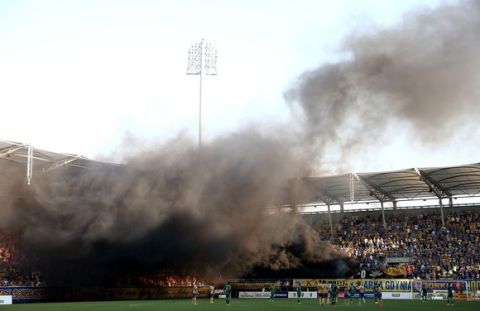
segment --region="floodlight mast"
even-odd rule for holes
[[[203,39],[202,38],[201,42],[192,44],[189,50],[188,54],[188,58],[187,75],[199,75],[199,119],[198,142],[200,148],[203,144],[203,130],[202,99],[202,80],[205,75],[217,75],[217,52],[214,46]]]
[[[33,148],[30,142],[28,146],[27,157],[27,184],[30,185],[31,185],[31,181],[33,176]]]

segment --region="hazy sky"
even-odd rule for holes
[[[164,140],[184,131],[196,139],[197,129],[198,78],[186,75],[188,46],[202,38],[214,43],[218,51],[218,76],[206,78],[204,85],[205,133],[207,140],[253,122],[264,124],[273,121],[283,122],[290,119],[290,111],[283,98],[284,93],[303,71],[342,57],[339,48],[345,35],[391,25],[399,22],[405,13],[420,7],[434,7],[446,1],[426,0],[402,0],[280,1],[276,0],[208,1],[101,1],[46,1],[0,0],[0,102],[2,114],[0,125],[0,140],[30,142],[40,148],[89,156],[108,155],[117,148],[126,135],[132,135],[147,142]],[[458,157],[448,151],[425,162],[421,149],[400,156],[399,166],[449,163],[454,160],[469,161],[470,156]],[[400,140],[384,150],[385,154],[394,156],[405,146]],[[379,169],[391,168],[379,163]]]

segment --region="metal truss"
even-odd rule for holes
[[[443,198],[452,197],[452,193],[447,189],[442,186],[428,175],[425,171],[421,170],[422,169],[415,168],[414,170],[422,181],[427,184],[429,188],[439,199]]]
[[[366,178],[362,177],[355,173],[352,173],[353,176],[364,185],[365,185],[370,192],[370,195],[374,197],[381,202],[389,201],[394,202],[396,201],[396,198],[389,193],[370,181]]]
[[[76,156],[71,156],[55,161],[48,166],[43,168],[43,172],[46,173],[59,168],[67,165],[82,158],[81,156],[75,155]]]

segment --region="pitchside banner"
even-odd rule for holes
[[[384,292],[411,292],[412,288],[412,281],[409,279],[295,279],[294,284],[300,283],[302,287],[309,287],[314,288],[323,282],[328,283],[335,281],[339,287],[349,287],[353,282],[356,286],[360,283],[365,287],[367,291],[373,291],[375,286],[379,286]]]
[[[239,292],[239,298],[244,298],[265,299],[269,299],[270,297],[270,292],[241,292],[243,291]],[[280,291],[275,293],[275,298],[287,298],[296,299],[297,297],[297,293],[293,291],[285,292]],[[306,299],[315,299],[317,298],[317,294],[316,292],[308,291],[302,291],[301,298]]]
[[[239,292],[239,298],[248,298],[265,299],[269,299],[270,297],[270,292]]]
[[[444,280],[430,281],[414,280],[413,287],[414,285],[414,291],[420,292],[423,286],[430,290],[442,290],[446,292],[448,291],[448,286],[450,283],[453,288],[454,288],[455,292],[466,292],[467,288],[466,289],[467,284],[466,282],[457,280]]]
[[[12,296],[13,303],[48,301],[71,301],[114,300],[130,300],[153,299],[164,298],[162,299],[192,298],[192,287],[174,287],[152,288],[99,288],[95,287],[77,288],[59,288],[37,287],[0,287],[0,296]],[[209,292],[207,287],[199,288],[199,297],[207,297]]]
[[[12,304],[12,296],[10,295],[0,295],[0,305],[8,305]]]
[[[469,281],[470,289],[471,291],[475,293],[479,291],[480,291],[480,280],[477,280],[473,281]]]
[[[274,280],[267,282],[260,281],[256,282],[249,282],[241,281],[243,282],[235,281],[230,282],[231,286],[237,290],[250,290],[263,289],[261,288],[268,289],[273,283],[276,288],[280,288],[281,286],[281,282],[277,280],[273,281]]]
[[[432,298],[434,297],[438,299],[446,299],[447,297],[448,288],[449,284],[454,288],[454,294],[456,299],[468,299],[467,294],[472,298],[475,294],[475,281],[466,282],[462,280],[437,280],[433,281],[423,280],[414,280],[413,283],[414,294],[416,298],[419,298],[420,293],[423,286],[425,286],[430,294],[432,292]]]
[[[56,289],[52,289],[36,287],[0,287],[0,296],[8,296],[12,297],[12,301],[16,303],[19,302],[25,302],[40,301],[44,300],[48,297],[57,293]],[[65,294],[61,291],[61,297]]]
[[[406,299],[413,299],[413,295],[412,293],[404,292],[383,292],[382,295],[382,299],[395,299],[399,300]]]
[[[302,291],[301,296],[301,298],[306,299],[316,299],[317,297],[317,292],[307,291]],[[298,298],[297,295],[296,291],[289,291],[288,294],[288,298],[292,298],[294,299]]]

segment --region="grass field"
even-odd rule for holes
[[[197,306],[192,305],[190,300],[153,300],[131,301],[99,302],[65,303],[16,304],[7,306],[0,306],[0,311],[12,310],[17,311],[29,310],[34,311],[116,311],[128,310],[149,311],[167,310],[184,311],[189,310],[204,311],[227,310],[250,311],[296,310],[333,310],[332,306],[320,306],[313,300],[304,300],[301,304],[297,304],[295,300],[291,299],[278,299],[273,302],[267,300],[247,299],[234,299],[230,306],[227,306],[223,300],[216,300],[214,304],[209,304],[207,299],[200,299]],[[362,310],[409,311],[422,310],[429,311],[454,310],[458,311],[463,310],[480,310],[480,301],[474,302],[457,301],[453,307],[447,305],[442,301],[432,301],[425,303],[407,300],[402,301],[398,300],[395,301],[389,300],[385,302],[383,309],[369,301],[363,305],[346,305],[341,301],[335,309],[341,311],[354,310],[358,311]]]

